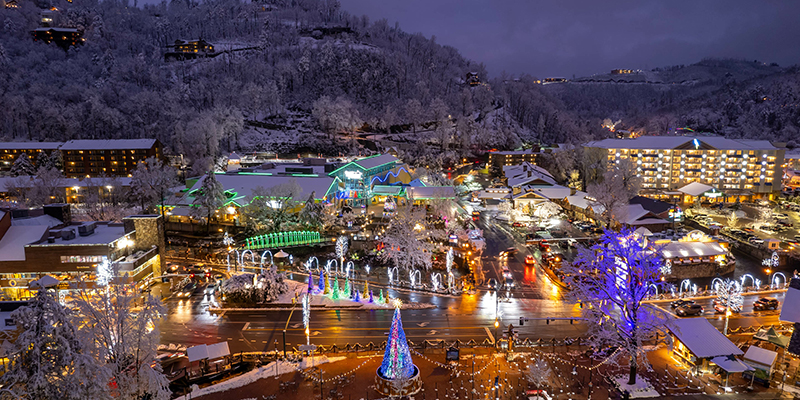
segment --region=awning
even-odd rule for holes
[[[187,357],[190,362],[196,361],[208,358],[208,346],[204,344],[198,345],[187,348]]]
[[[711,359],[712,362],[724,370],[729,373],[743,372],[749,370],[754,369],[733,356],[719,356]]]
[[[211,359],[221,358],[230,355],[229,347],[227,342],[220,342],[215,344],[209,345],[207,346],[208,358]]]
[[[190,208],[182,207],[176,207],[169,211],[170,216],[171,215],[180,216],[190,216],[191,214],[191,210]]]

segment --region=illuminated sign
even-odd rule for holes
[[[700,141],[699,140],[695,138],[692,142],[695,148],[695,149],[699,149],[700,143]]]
[[[712,190],[703,194],[704,197],[715,198],[722,196],[722,193],[716,190],[717,189],[712,189]]]
[[[363,178],[363,174],[361,171],[357,171],[347,170],[349,171],[344,171],[345,176],[347,179],[360,180]]]

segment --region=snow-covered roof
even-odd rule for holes
[[[304,201],[314,192],[316,200],[321,200],[326,196],[337,191],[339,179],[335,177],[304,177],[265,175],[257,174],[253,175],[245,174],[215,174],[223,189],[233,195],[230,200],[241,206],[248,204],[252,199],[253,190],[260,186],[266,189],[295,182],[302,191],[294,194],[294,201]],[[177,205],[191,205],[195,198],[188,193],[177,200]],[[207,175],[196,181],[189,191],[190,193],[201,188]]]
[[[522,155],[533,154],[533,150],[531,149],[524,149],[526,150],[505,151],[495,151],[491,152],[491,154],[502,155]]]
[[[677,258],[698,257],[709,257],[719,255],[728,254],[728,250],[724,249],[718,242],[678,242],[672,241],[661,248],[661,253],[665,259]]]
[[[772,367],[775,361],[777,356],[777,352],[758,347],[758,346],[751,345],[748,349],[743,358],[745,362],[751,364],[755,364],[760,367]]]
[[[427,187],[408,187],[406,190],[406,194],[408,198],[413,200],[428,199],[455,199],[455,189],[451,186],[429,186]]]
[[[734,373],[747,371],[752,369],[752,368],[735,357],[733,356],[719,356],[711,359],[711,361],[724,370],[729,373]]]
[[[719,356],[738,355],[743,355],[742,351],[706,319],[702,317],[695,318],[683,318],[670,320],[667,325],[672,333],[698,358],[711,358]]]
[[[563,199],[570,195],[571,191],[570,188],[558,185],[555,185],[551,187],[541,188],[534,188],[533,191],[543,197],[549,199]]]
[[[707,192],[715,188],[709,185],[703,184],[699,182],[692,182],[678,189],[678,191],[691,196],[699,196],[706,192]]]
[[[0,144],[0,150],[25,149],[32,149],[53,150],[58,149],[64,142],[4,142]]]
[[[651,199],[643,196],[635,196],[628,202],[631,204],[640,204],[645,209],[657,215],[669,211],[673,206],[672,204],[658,200]]]
[[[629,204],[625,209],[624,214],[619,218],[620,222],[632,226],[638,226],[669,223],[668,221],[659,218],[650,211],[645,209],[641,204]]]
[[[579,195],[567,196],[566,199],[567,203],[581,209],[590,209],[596,214],[602,214],[605,210],[604,206],[586,198],[586,193]]]
[[[478,199],[502,199],[511,197],[511,190],[507,188],[488,188],[485,190],[481,190],[478,195]]]
[[[396,185],[374,185],[371,192],[375,195],[392,195],[396,196],[401,194],[404,186]]]
[[[504,174],[507,179],[509,187],[518,187],[523,185],[540,186],[549,187],[555,185],[556,183],[550,173],[540,167],[534,165],[524,161],[522,164],[516,165],[504,166],[503,169]]]
[[[75,28],[66,28],[46,27],[35,28],[34,31],[44,32],[46,31],[63,32],[68,32],[73,33],[79,31]]]
[[[722,150],[776,150],[778,148],[768,141],[764,140],[731,139],[718,136],[642,136],[632,139],[606,139],[587,143],[585,147],[592,147],[610,149],[675,149],[692,142],[691,147],[693,148],[702,146],[703,143],[715,149]]]
[[[59,220],[59,219],[49,215],[43,213],[43,215],[34,217],[22,218],[14,218],[11,222],[12,226],[45,226],[49,228],[57,226],[63,224],[63,221]]]
[[[0,261],[25,261],[25,251],[24,246],[39,241],[45,236],[49,228],[48,226],[39,225],[37,226],[15,226],[11,225],[0,240]]]
[[[382,154],[379,155],[368,157],[357,160],[353,162],[364,169],[370,169],[389,163],[394,163],[399,161],[396,157],[390,154]]]
[[[129,187],[133,178],[125,177],[106,178],[95,177],[93,178],[62,178],[59,183],[58,187],[63,188],[99,186],[105,186],[113,183],[122,187]],[[25,182],[25,178],[29,179],[27,184],[24,186],[33,186],[35,182],[32,177],[28,176],[12,177],[0,177],[0,192],[7,192],[18,182]]]
[[[107,140],[71,140],[62,145],[61,149],[62,151],[71,150],[119,150],[142,149],[151,149],[155,144],[157,139],[109,139]]]
[[[54,243],[49,243],[46,239],[34,244],[37,246],[75,245],[108,245],[125,236],[126,234],[123,224],[117,224],[97,223],[93,233],[86,236],[79,236],[78,225],[71,225],[63,229],[71,229],[75,231],[75,237],[69,240],[65,240],[61,238],[56,238]]]

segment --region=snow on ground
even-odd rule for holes
[[[284,361],[273,362],[238,376],[210,386],[194,390],[188,395],[177,398],[176,400],[184,400],[214,393],[222,392],[247,385],[258,380],[275,376],[277,371],[278,375],[294,372],[298,369],[305,369],[312,366],[344,360],[347,357],[338,357],[316,356],[314,357],[306,357],[301,363],[292,363]]]
[[[643,398],[660,397],[661,395],[656,391],[654,387],[641,376],[637,376],[635,385],[628,385],[628,376],[624,375],[620,375],[615,377],[614,376],[614,381],[619,389],[622,391],[626,391],[630,394],[630,398]]]
[[[208,308],[213,311],[265,310],[270,309],[269,305],[280,306],[291,305],[294,298],[295,304],[300,307],[303,295],[307,292],[307,285],[306,283],[289,280],[285,280],[290,289],[286,292],[278,296],[277,300],[261,308],[237,308],[213,307]],[[339,308],[368,309],[393,309],[394,307],[388,300],[385,304],[371,303],[364,301],[358,302],[348,299],[340,299],[334,300],[328,296],[318,295],[312,295],[310,304],[312,307]],[[408,302],[403,302],[402,309],[429,309],[436,307],[432,304],[428,303]],[[356,288],[360,290],[364,286],[356,285]]]

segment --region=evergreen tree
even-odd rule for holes
[[[194,216],[200,218],[209,230],[209,228],[212,216],[216,211],[224,205],[225,199],[224,189],[221,184],[216,178],[214,172],[209,172],[204,178],[200,189],[194,192],[195,197],[193,204],[198,207],[193,207],[193,212]]]
[[[10,176],[31,176],[36,175],[36,169],[33,165],[27,153],[21,153],[14,162],[10,170]]]
[[[49,156],[43,151],[42,151],[38,153],[37,154],[35,162],[35,166],[37,169],[46,168],[52,168],[49,161]]]
[[[48,169],[55,169],[59,171],[63,171],[63,163],[61,153],[59,150],[54,150],[48,156],[49,160]]]

